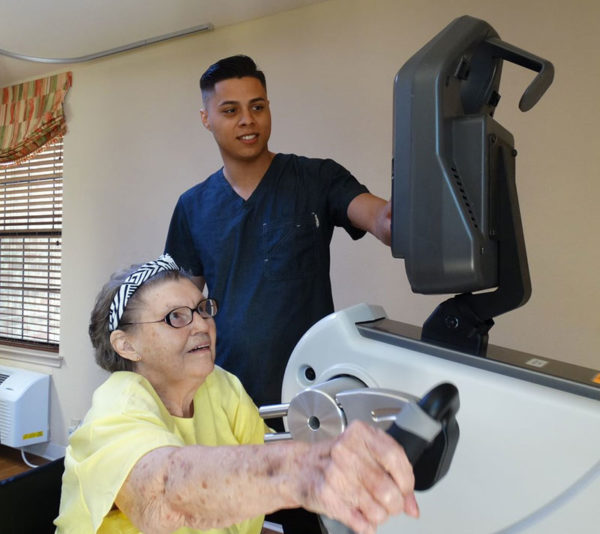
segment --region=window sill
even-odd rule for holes
[[[60,368],[62,365],[63,358],[57,353],[36,350],[10,346],[6,345],[0,345],[0,359],[12,360],[27,363],[41,365],[49,367]]]

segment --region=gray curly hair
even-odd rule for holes
[[[127,269],[114,273],[98,294],[90,318],[90,322],[88,331],[90,339],[95,350],[95,360],[100,367],[110,372],[121,371],[133,371],[133,362],[120,356],[114,349],[110,341],[109,318],[111,303],[122,284],[129,276],[140,268],[143,264],[136,264]],[[160,271],[147,281],[130,297],[120,321],[118,329],[125,331],[138,327],[134,325],[123,324],[135,321],[136,310],[140,307],[140,302],[145,291],[150,287],[163,281],[186,279],[192,280],[192,276],[187,272],[180,270]]]

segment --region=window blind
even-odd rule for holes
[[[63,170],[63,143],[60,139],[46,147],[25,162],[9,164],[0,164],[0,343],[5,343],[54,351],[58,351],[60,320]]]

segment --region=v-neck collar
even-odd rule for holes
[[[239,199],[242,205],[252,204],[255,198],[261,194],[260,191],[266,187],[264,184],[269,181],[276,172],[279,165],[280,154],[276,152],[269,166],[261,179],[247,200],[238,194],[226,178],[224,174],[224,167],[220,168],[219,175],[224,187],[228,189],[232,195]]]

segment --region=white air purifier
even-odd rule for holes
[[[49,441],[49,394],[50,376],[45,374],[18,368],[0,366],[0,444],[16,448]]]

